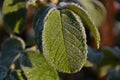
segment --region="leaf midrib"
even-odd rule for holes
[[[66,48],[65,39],[63,32],[63,27],[64,27],[62,23],[63,22],[62,19],[62,11],[60,11],[60,18],[61,22],[60,20],[61,24],[62,27],[61,28],[63,40],[64,43],[63,43],[65,46],[64,46],[66,54],[68,55],[66,55],[67,57],[66,56],[68,64],[68,68],[70,71],[68,72],[73,72],[71,71],[71,67],[69,63],[70,63],[70,61],[68,57],[69,54],[68,53],[66,49],[68,48]]]

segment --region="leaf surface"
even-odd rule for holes
[[[86,37],[84,28],[81,21],[78,18],[77,20],[78,16],[71,11],[66,9],[60,10],[54,9],[50,11],[52,12],[47,13],[49,14],[48,15],[44,21],[45,21],[44,26],[42,38],[43,42],[43,53],[48,62],[56,69],[61,72],[73,73],[79,71],[83,66],[86,60],[87,56],[87,50]]]

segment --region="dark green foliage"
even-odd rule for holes
[[[17,37],[13,37],[11,38],[10,38],[4,41],[1,46],[2,50],[2,53],[0,59],[1,60],[0,64],[6,65],[8,68],[12,65],[10,64],[13,64],[17,59],[17,57],[18,59],[21,54],[21,51],[25,49],[25,44],[23,40],[21,38]]]
[[[5,0],[4,2],[2,11],[4,16],[3,15],[4,21],[7,27],[5,28],[8,29],[9,32],[21,33],[24,29],[25,27],[26,12],[27,14],[26,5],[26,0]]]
[[[99,64],[102,60],[104,56],[102,52],[92,49],[94,48],[88,47],[88,61],[89,61],[95,65]]]
[[[119,57],[120,53],[120,48],[116,47],[113,48],[109,47],[105,47],[98,51],[95,50],[90,47],[88,47],[88,56],[87,65],[86,63],[85,67],[95,67],[96,69],[97,74],[101,74],[100,75],[102,74],[107,75],[106,80],[119,80],[120,79],[119,75],[120,73],[119,72],[120,66],[119,68],[120,62],[120,55]]]
[[[120,80],[120,66],[118,66],[114,69],[112,69],[109,71],[109,75],[107,76],[107,80]]]
[[[108,65],[115,66],[120,64],[120,55],[119,57],[120,51],[118,51],[113,48],[107,47],[105,47],[101,50],[103,51],[104,57],[101,63],[101,66],[106,65]]]

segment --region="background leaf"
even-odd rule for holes
[[[7,29],[11,32],[20,33],[24,30],[25,26],[26,12],[27,12],[26,7],[26,0],[5,0],[4,2],[2,11],[4,16],[3,15],[4,21],[7,25]]]
[[[43,53],[47,60],[52,66],[58,70],[58,71],[63,72],[71,73],[79,71],[83,66],[86,60],[87,55],[87,51],[86,38],[85,31],[83,26],[80,20],[77,19],[78,16],[72,12],[68,10],[65,9],[60,11],[56,9],[54,9],[49,12],[47,18],[45,18],[45,20],[42,38],[43,38]],[[41,27],[41,25],[38,26]]]
[[[106,47],[102,48],[103,55],[104,55],[103,59],[100,64],[99,67],[107,65],[115,66],[120,64],[120,57],[118,56],[119,52],[118,54],[115,49],[110,47]]]
[[[118,66],[114,69],[111,69],[108,75],[106,80],[120,80],[120,66]]]
[[[26,76],[27,80],[58,80],[59,79],[57,73],[52,67],[48,65],[45,59],[41,54],[41,53],[38,52],[40,51],[26,51],[22,57],[21,60],[22,64],[21,67],[23,71],[25,76]]]
[[[0,64],[7,65],[5,66],[10,67],[10,65],[16,61],[19,57],[21,55],[21,51],[25,48],[25,43],[24,42],[21,38],[17,37],[11,37],[13,38],[9,38],[3,42],[1,46],[2,52],[0,58]]]
[[[100,63],[102,60],[104,56],[102,52],[92,49],[89,45],[88,50],[88,61],[89,61],[96,65]]]
[[[106,11],[104,7],[101,2],[100,2],[97,0],[79,0],[80,2],[85,8],[88,12],[88,14],[94,22],[96,26],[96,27],[100,27],[104,21],[106,17]],[[98,20],[98,18],[99,18],[99,19]]]
[[[4,41],[1,46],[2,52],[9,52],[11,50],[24,50],[25,48],[25,44],[23,40],[19,37],[11,37],[13,38],[9,38]]]
[[[5,66],[1,65],[0,66],[0,80],[4,80],[5,79],[7,74],[9,74],[7,72],[8,70]],[[15,80],[13,76],[11,75],[10,75],[6,78],[9,80]]]

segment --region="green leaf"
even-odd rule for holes
[[[90,16],[88,14],[90,13],[87,13],[87,11],[78,5],[70,3],[68,3],[61,6],[64,8],[69,9],[73,11],[75,13],[82,18],[82,19],[86,24],[90,30],[94,37],[97,45],[97,48],[99,48],[100,40],[100,36],[98,30]]]
[[[26,12],[27,12],[26,7],[26,0],[5,0],[3,5],[3,9],[2,9],[4,21],[7,25],[6,26],[7,30],[9,30],[11,32],[20,33],[24,30],[25,26]]]
[[[106,16],[106,11],[103,5],[97,0],[79,0],[80,2],[85,8],[88,12],[88,14],[94,22],[97,27],[100,27],[105,20]],[[99,17],[99,18],[98,19],[98,17]]]
[[[45,59],[41,53],[38,52],[40,51],[32,51],[28,50],[30,51],[26,51],[24,55],[22,56],[21,60],[22,64],[21,67],[24,72],[25,77],[26,75],[27,80],[58,80],[59,79],[57,73],[52,67],[48,65]],[[26,63],[26,67],[25,65]]]
[[[44,20],[45,21],[43,26],[44,26],[42,37],[43,47],[43,53],[48,62],[56,69],[61,72],[73,73],[78,71],[82,68],[85,63],[87,56],[87,50],[86,37],[84,28],[81,21],[77,18],[79,17],[71,11],[66,9],[61,10],[61,11],[54,8],[52,8],[49,12],[47,16]],[[41,25],[38,26],[41,27]]]

